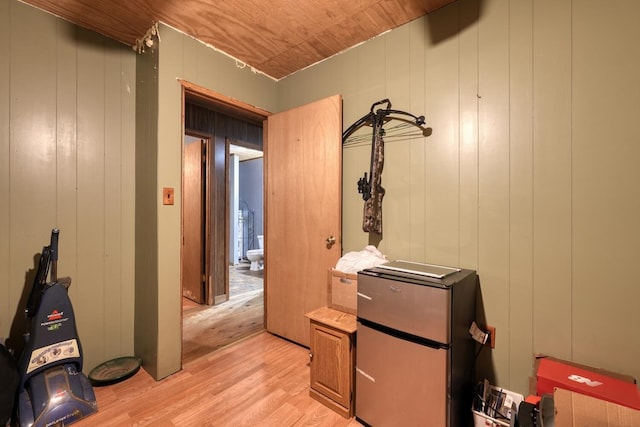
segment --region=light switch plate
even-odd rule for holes
[[[165,188],[167,187],[163,188],[163,205],[173,205],[174,203],[174,189],[172,188]]]

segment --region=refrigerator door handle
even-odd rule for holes
[[[360,292],[357,292],[357,296],[364,298],[371,301],[372,299],[371,297]]]
[[[360,374],[367,379],[375,383],[375,378],[360,369],[361,368],[356,367],[356,372]]]

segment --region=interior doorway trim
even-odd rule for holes
[[[182,79],[178,79],[182,87],[184,92],[192,97],[198,98],[223,112],[231,112],[235,116],[256,124],[262,124],[272,113],[262,109],[211,90],[199,86]]]
[[[245,121],[249,123],[262,126],[263,130],[263,153],[264,151],[264,143],[266,143],[267,120],[272,114],[271,112],[208,89],[182,79],[177,79],[182,88],[183,134],[187,129],[184,128],[185,106],[188,99],[197,100],[203,105],[214,110]],[[229,228],[228,224],[229,218],[228,207],[225,207],[225,218],[227,234]],[[266,277],[263,284],[265,303],[268,290],[268,285]],[[267,303],[264,304],[263,322],[266,326],[267,310]],[[265,211],[268,201],[265,193],[263,208]],[[228,158],[228,143],[226,143],[226,158]],[[227,276],[227,296],[228,294],[228,274]],[[267,160],[266,153],[264,157],[265,163]]]

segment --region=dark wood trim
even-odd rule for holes
[[[229,176],[230,168],[229,164],[230,148],[230,143],[228,138],[225,138],[225,214],[225,253],[226,265],[229,265],[230,232],[229,234],[230,226],[230,200]],[[225,279],[224,290],[228,300],[230,297],[228,269],[225,272]]]
[[[263,121],[273,113],[267,111],[219,93],[202,87],[182,79],[178,79],[183,88],[185,97],[194,102],[214,109],[234,117],[241,118],[253,124],[261,125]]]

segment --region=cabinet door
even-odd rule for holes
[[[311,388],[346,408],[350,408],[351,378],[352,372],[350,347],[351,343],[349,334],[311,322],[311,355],[310,384]]]

